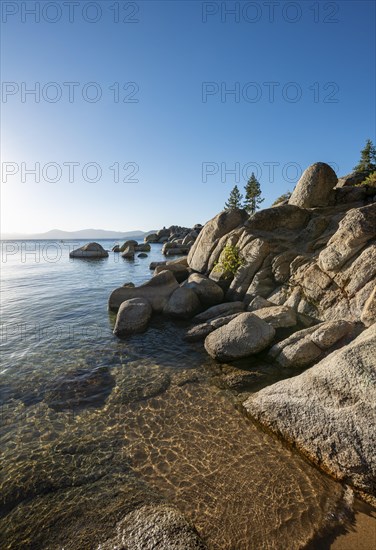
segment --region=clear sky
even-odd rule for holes
[[[293,188],[302,170],[317,160],[333,164],[339,176],[351,171],[367,138],[375,139],[375,5],[374,1],[302,2],[268,1],[255,2],[147,1],[2,1],[2,82],[2,179],[2,231],[7,232],[40,232],[55,228],[74,230],[92,227],[122,231],[158,228],[165,225],[203,223],[221,210],[235,182],[241,189],[253,169],[259,179],[267,208],[281,193]]]

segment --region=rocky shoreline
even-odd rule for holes
[[[373,451],[376,446],[374,427],[376,423],[376,329],[376,188],[353,185],[360,180],[350,175],[339,180],[331,167],[324,163],[316,163],[305,171],[288,202],[260,211],[249,217],[244,210],[224,210],[198,231],[187,257],[154,265],[154,276],[141,287],[122,287],[113,291],[109,299],[109,309],[118,313],[114,333],[121,337],[146,330],[152,314],[161,314],[177,319],[190,319],[193,325],[186,333],[186,341],[201,341],[209,355],[221,363],[264,353],[269,363],[291,369],[310,369],[290,380],[282,381],[251,396],[244,403],[245,410],[262,425],[290,442],[318,466],[373,500],[376,488],[376,465]],[[228,252],[238,255],[239,265],[232,272],[228,267]],[[167,229],[146,238],[151,243],[168,238]],[[184,247],[191,232],[177,243]]]
[[[185,340],[204,347],[207,353],[221,365],[224,384],[238,392],[244,412],[264,429],[280,437],[322,470],[352,489],[371,504],[376,505],[376,433],[376,188],[361,185],[361,176],[354,174],[338,179],[331,167],[324,163],[315,163],[304,172],[289,200],[249,216],[244,210],[234,209],[221,212],[202,227],[163,229],[145,238],[146,243],[127,242],[116,251],[131,260],[137,251],[147,252],[147,247],[162,243],[164,255],[181,257],[151,264],[154,273],[150,280],[138,287],[128,283],[114,290],[109,297],[109,310],[117,314],[113,333],[122,339],[146,331],[153,315],[191,322],[185,333]],[[251,358],[286,372],[285,379],[253,392],[242,391],[257,374],[238,369],[238,361]],[[202,548],[194,529],[182,545],[176,548]],[[156,525],[138,518],[140,542],[147,529],[158,532]],[[163,510],[152,515],[157,521],[170,521],[171,512]],[[186,531],[179,518],[171,518],[177,530]],[[132,533],[123,536],[134,542]]]

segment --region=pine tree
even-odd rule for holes
[[[261,191],[260,184],[256,178],[253,171],[245,187],[245,202],[244,207],[250,215],[255,213],[259,206],[264,200],[261,196]]]
[[[361,150],[361,158],[358,165],[353,169],[358,172],[367,171],[376,171],[376,148],[370,139],[367,139],[365,147]]]
[[[242,204],[241,202],[243,198],[243,196],[240,192],[236,184],[230,193],[228,201],[225,204],[225,208],[226,210],[230,210],[238,208],[242,208]]]

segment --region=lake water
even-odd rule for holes
[[[1,548],[66,549],[95,549],[102,542],[114,536],[117,522],[129,511],[140,505],[165,499],[179,508],[195,525],[210,550],[288,549],[303,548],[314,538],[331,531],[342,521],[347,522],[349,495],[342,486],[322,474],[274,438],[263,432],[241,413],[236,396],[221,384],[221,374],[232,367],[218,365],[208,357],[200,344],[188,344],[182,339],[187,323],[174,324],[160,317],[153,320],[148,331],[125,340],[116,339],[112,333],[115,316],[108,313],[107,302],[111,290],[128,282],[143,283],[150,277],[149,262],[163,260],[160,244],[153,245],[148,258],[129,261],[111,252],[108,258],[99,260],[69,260],[69,252],[85,242],[27,241],[2,242],[1,333],[1,445],[3,456],[2,479]],[[243,362],[242,368],[265,375],[265,369]],[[97,241],[110,251],[114,241]],[[271,381],[276,374],[268,367]]]

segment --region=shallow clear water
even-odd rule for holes
[[[183,341],[185,323],[173,324],[161,318],[154,319],[147,333],[121,341],[112,336],[114,317],[107,312],[107,300],[112,289],[130,281],[139,284],[150,278],[149,262],[161,260],[161,245],[154,245],[148,257],[130,262],[111,252],[109,258],[101,260],[69,260],[69,251],[83,243],[2,242],[2,295],[1,444],[3,450],[1,548],[96,548],[100,542],[113,537],[116,522],[136,506],[165,498],[176,505],[195,525],[210,549],[243,550],[257,548],[302,549],[310,539],[344,517],[346,510],[343,487],[323,475],[270,436],[262,432],[240,413],[232,394],[221,386],[222,374],[233,376],[233,367],[216,365],[204,352],[200,344],[191,345]],[[264,376],[265,366],[255,365],[254,376]],[[114,242],[99,241],[109,250]]]

